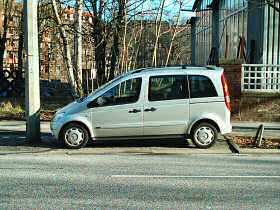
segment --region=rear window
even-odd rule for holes
[[[187,78],[189,78],[190,96],[192,98],[197,98],[214,97],[218,97],[217,92],[212,82],[208,77],[200,75],[191,75]]]
[[[150,77],[149,82],[149,93],[148,97],[149,101],[156,101],[171,100],[186,99],[187,97],[187,79],[185,75],[164,75],[162,76],[154,76]]]

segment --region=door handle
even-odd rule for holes
[[[143,110],[146,112],[153,112],[157,110],[156,108],[152,107],[148,109]]]
[[[142,111],[138,109],[131,109],[133,110],[129,110],[128,113],[137,113]]]

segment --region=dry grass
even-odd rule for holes
[[[256,145],[254,137],[234,136],[233,141],[237,144],[242,148],[256,148]],[[266,149],[279,149],[280,147],[280,139],[268,139],[264,138],[262,143],[261,148]]]
[[[275,97],[259,99],[257,100],[253,98],[248,97],[244,97],[236,103],[235,109],[232,115],[232,119],[236,121],[255,121],[274,122],[280,122],[280,97]]]
[[[5,119],[22,119],[24,116],[24,112],[25,114],[24,108],[22,104],[14,101],[9,100],[5,100],[5,101],[0,102],[0,118]]]
[[[16,98],[11,98],[9,99],[0,99],[0,121],[1,119],[10,120],[24,120],[25,118],[24,98],[20,98],[14,99]],[[41,99],[41,120],[51,120],[53,116],[56,111],[57,110],[61,108],[72,101],[66,98],[57,99],[51,98],[43,98],[45,99]]]

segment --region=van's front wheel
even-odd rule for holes
[[[208,123],[200,123],[194,127],[191,133],[193,143],[198,147],[204,149],[209,148],[213,145],[214,145],[217,139],[218,133],[216,128],[212,125]]]
[[[60,136],[60,140],[64,143],[67,148],[74,149],[78,149],[83,147],[87,144],[89,137],[89,135],[87,129],[83,126],[77,123],[71,123],[66,126],[63,129]]]

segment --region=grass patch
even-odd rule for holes
[[[0,102],[0,118],[3,119],[23,119],[25,114],[24,108],[22,104],[22,103],[11,100],[5,100]]]
[[[22,106],[18,104],[14,104],[10,101],[4,101],[6,102],[2,102],[0,105],[0,112],[5,113],[5,112],[10,113],[10,112],[17,113],[23,113],[24,111],[23,107]]]
[[[24,98],[0,98],[0,120],[25,120],[25,111]],[[42,98],[41,101],[41,111],[40,109],[41,114],[40,116],[41,120],[51,120],[55,112],[66,105],[71,102],[71,99],[63,97],[59,98],[51,97],[47,97],[49,98]]]

